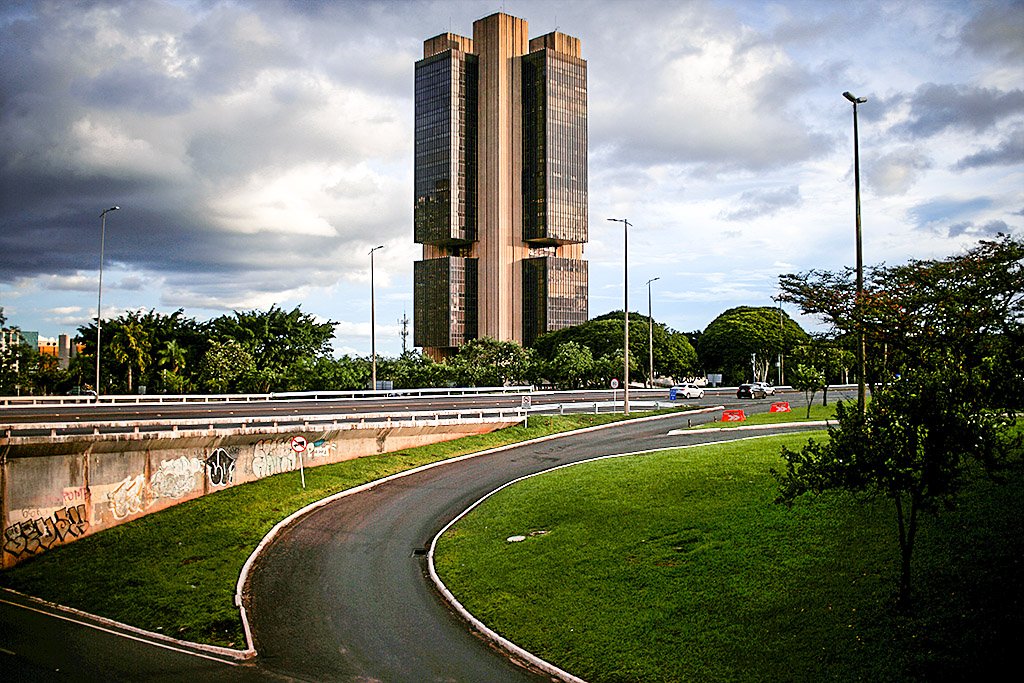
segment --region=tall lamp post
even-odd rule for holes
[[[855,319],[857,326],[858,406],[859,413],[864,414],[866,407],[866,391],[865,387],[866,365],[865,339],[860,308],[862,303],[864,287],[863,272],[862,237],[860,190],[859,163],[859,147],[857,106],[864,103],[868,100],[862,97],[856,97],[847,91],[842,94],[853,106],[854,162],[855,186],[855,225],[856,247],[856,280]]]
[[[623,407],[625,416],[629,414],[629,339],[628,294],[628,228],[630,225],[628,219],[608,218],[607,220],[615,222],[621,222],[624,226],[624,246],[623,251],[624,273],[624,371],[624,402]]]
[[[100,394],[100,370],[101,348],[101,333],[102,319],[101,315],[103,270],[104,260],[105,228],[105,218],[107,213],[114,211],[119,210],[120,206],[113,206],[106,209],[101,212],[101,234],[98,288],[97,321],[96,359],[95,378],[95,388],[96,398],[98,401]]]
[[[384,245],[378,245],[370,250],[369,254],[371,262],[371,353],[372,359],[371,368],[371,386],[372,390],[376,390],[377,386],[376,377],[376,363],[375,340],[375,303],[374,280],[374,251],[382,249]]]
[[[654,378],[653,351],[653,322],[652,307],[651,284],[661,278],[656,277],[647,281],[648,294],[649,314],[649,376],[650,388],[654,388],[653,382]]]

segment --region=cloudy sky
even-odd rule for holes
[[[400,353],[399,318],[412,314],[412,264],[420,252],[412,240],[413,67],[425,38],[447,31],[471,36],[473,20],[499,10],[528,19],[532,37],[556,29],[581,38],[589,69],[590,145],[590,316],[622,308],[622,227],[606,217],[630,219],[630,309],[646,312],[646,281],[653,278],[654,317],[678,330],[701,329],[723,310],[736,305],[772,305],[779,273],[853,265],[854,244],[852,107],[841,95],[848,90],[869,100],[859,108],[865,262],[870,263],[947,256],[998,232],[1020,233],[1024,224],[1024,3],[1005,1],[820,2],[731,0],[434,2],[430,1],[85,1],[5,2],[0,9],[0,303],[12,323],[48,336],[72,331],[96,315],[101,210],[115,204],[122,209],[107,216],[102,314],[113,317],[129,309],[184,310],[198,319],[275,304],[336,321],[338,352],[370,353],[369,248],[384,244],[375,256],[378,352]]]

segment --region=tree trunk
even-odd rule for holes
[[[907,518],[904,517],[902,495],[897,493],[894,497],[898,524],[901,562],[898,597],[897,604],[904,609],[909,607],[911,595],[911,562],[916,532],[917,504],[912,493],[910,499],[910,508]]]

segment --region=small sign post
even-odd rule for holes
[[[291,441],[291,447],[293,451],[297,453],[299,457],[301,482],[303,490],[305,490],[304,467],[303,454],[307,446],[307,441],[303,436],[300,435],[292,437]]]
[[[524,413],[524,428],[528,428],[528,418],[529,412],[532,406],[532,397],[529,395],[523,395],[521,398],[521,409]]]
[[[612,409],[614,412],[614,405],[616,401],[617,394],[616,391],[619,386],[619,380],[616,378],[611,378],[610,385],[613,391],[613,402]]]

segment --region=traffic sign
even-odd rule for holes
[[[617,389],[619,386],[619,381],[617,378],[613,378],[611,381],[610,385],[612,389]]]
[[[291,439],[291,449],[297,453],[302,453],[305,449],[306,451],[307,443],[306,439],[302,436],[296,436]]]

